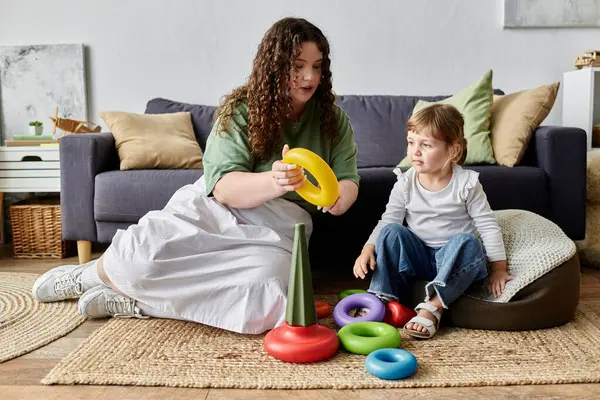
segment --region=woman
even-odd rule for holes
[[[312,230],[311,215],[318,210],[294,193],[306,180],[302,167],[283,163],[280,158],[292,147],[306,148],[320,155],[331,167],[339,182],[340,194],[336,202],[322,211],[342,215],[356,201],[359,179],[356,166],[356,147],[348,116],[333,103],[335,98],[331,88],[330,51],[328,41],[319,29],[304,19],[285,18],[272,26],[261,41],[248,82],[235,90],[225,98],[207,143],[204,159],[204,176],[194,184],[185,186],[176,192],[163,210],[150,212],[126,230],[117,232],[111,245],[100,259],[81,266],[63,266],[52,269],[37,280],[32,292],[39,301],[56,301],[79,297],[79,312],[86,317],[158,317],[189,320],[237,332],[258,334],[282,324],[285,320],[286,298],[295,223],[304,222],[308,237]]]

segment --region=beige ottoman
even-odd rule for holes
[[[553,223],[530,212],[518,210],[507,210],[496,212],[502,230],[511,272],[516,278],[508,283],[502,296],[496,300],[487,294],[487,280],[477,283],[446,310],[443,315],[443,324],[474,329],[509,330],[527,330],[553,327],[568,322],[573,318],[579,301],[580,287],[580,264],[573,242]],[[416,281],[410,296],[413,307],[423,300],[425,281]]]

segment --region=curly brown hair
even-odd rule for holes
[[[334,108],[335,95],[332,90],[332,76],[330,68],[330,47],[328,41],[320,29],[304,19],[292,18],[284,18],[273,25],[266,33],[258,47],[251,74],[246,84],[235,89],[225,97],[217,114],[220,118],[221,130],[230,122],[234,112],[241,102],[248,101],[248,123],[247,130],[252,154],[262,160],[268,159],[282,143],[285,121],[292,111],[292,102],[289,92],[288,82],[294,61],[300,54],[302,44],[306,42],[314,42],[323,55],[321,67],[321,81],[313,95],[320,110],[321,120],[321,132],[330,137],[334,137],[339,133]]]

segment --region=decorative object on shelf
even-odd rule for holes
[[[57,104],[63,117],[87,120],[88,114],[87,104],[84,48],[84,44],[61,44],[59,45],[34,45],[0,46],[0,92],[3,100],[0,104],[0,129],[3,139],[10,139],[17,135],[23,135],[29,121],[43,121],[48,129],[47,120]]]
[[[43,126],[42,122],[38,121],[32,121],[30,122],[29,123],[29,133],[33,135],[41,135],[43,131]]]
[[[583,56],[577,56],[574,62],[574,66],[578,69],[585,67],[600,67],[600,50],[585,50]]]
[[[535,0],[504,0],[504,28],[569,28],[600,27],[600,0],[581,0],[559,1]]]
[[[52,134],[55,135],[57,127],[63,131],[60,137],[70,133],[97,133],[101,131],[101,126],[88,121],[79,120],[66,118],[62,118],[58,116],[58,105],[54,110],[54,115],[50,119],[53,123]]]

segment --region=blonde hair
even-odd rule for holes
[[[453,146],[458,145],[459,150],[457,154],[453,156],[452,161],[458,164],[464,163],[467,153],[467,143],[464,137],[464,120],[462,115],[454,106],[446,104],[434,104],[424,108],[413,114],[407,123],[407,131],[412,131],[418,134],[428,129],[434,138],[443,141],[449,146]]]

